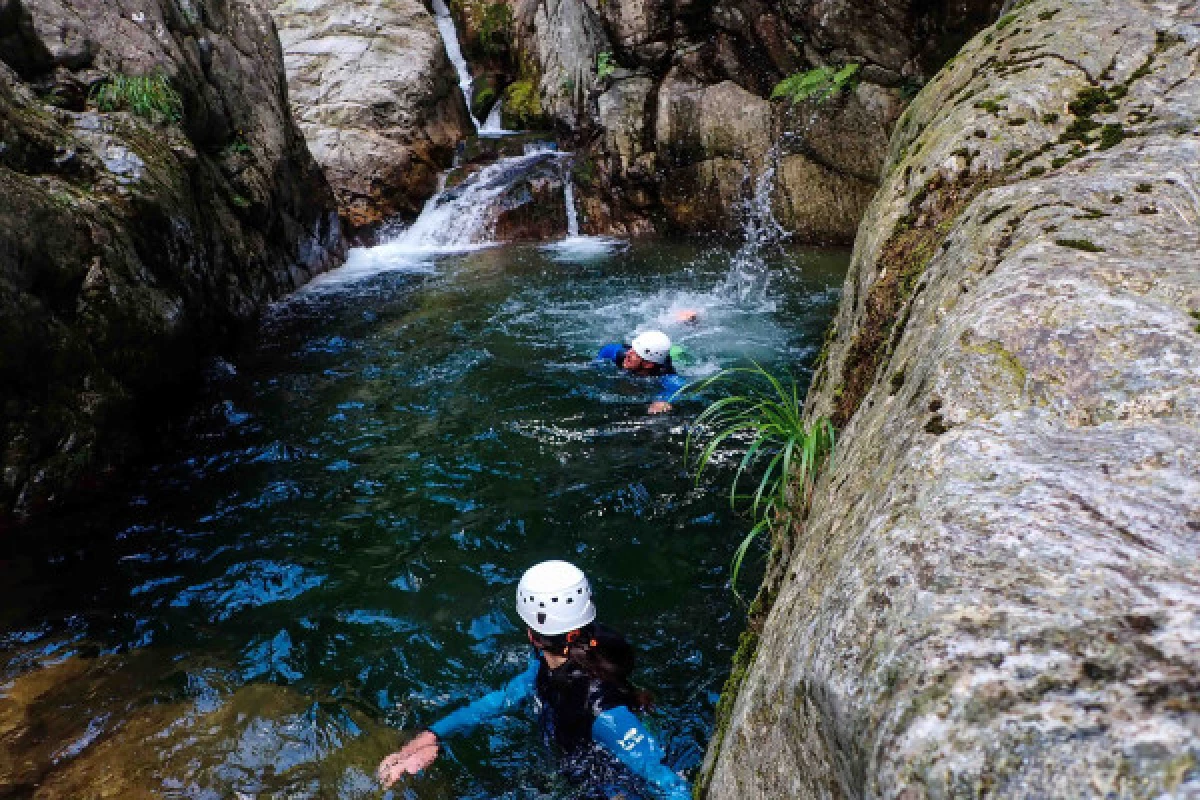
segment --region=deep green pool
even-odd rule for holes
[[[729,559],[746,526],[726,509],[724,472],[696,488],[682,463],[687,425],[700,406],[684,402],[669,416],[646,416],[652,387],[590,363],[594,350],[643,326],[662,326],[692,352],[696,377],[747,358],[799,370],[811,363],[834,308],[848,253],[798,250],[770,258],[770,285],[754,268],[734,267],[733,251],[678,243],[640,242],[591,252],[510,247],[436,258],[400,256],[385,248],[355,255],[355,281],[336,274],[278,306],[243,353],[214,367],[185,434],[129,494],[104,507],[43,522],[37,534],[19,537],[0,592],[0,726],[10,720],[8,791],[18,797],[37,784],[82,798],[80,787],[143,788],[166,797],[378,797],[369,778],[379,757],[401,740],[397,730],[415,728],[513,674],[528,654],[512,606],[514,584],[524,567],[551,556],[573,560],[590,573],[602,620],[628,633],[640,653],[639,681],[659,697],[654,720],[678,769],[693,769],[700,760],[744,615],[727,587]],[[529,719],[517,717],[457,741],[430,772],[400,789],[399,797],[566,797]],[[700,308],[699,326],[673,323],[674,310]]]

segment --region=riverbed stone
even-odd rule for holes
[[[207,354],[242,330],[269,301],[340,261],[344,248],[332,193],[288,113],[284,75],[271,19],[263,1],[116,3],[94,0],[7,0],[0,9],[3,25],[0,71],[0,385],[4,386],[0,423],[0,514],[64,500],[68,489],[98,486],[119,465],[141,450],[147,429],[175,407]],[[99,108],[94,92],[118,76],[163,78],[179,98],[141,116],[124,106]]]
[[[841,430],[830,466],[816,487],[806,521],[783,539],[763,597],[771,605],[727,718],[720,720],[702,779],[708,797],[1200,797],[1200,585],[1195,568],[1200,552],[1200,205],[1200,29],[1187,2],[1034,1],[1020,4],[979,36],[918,96],[893,135],[882,187],[866,212],[831,339],[808,398],[808,414],[832,418]]]
[[[368,228],[396,215],[414,217],[436,188],[438,172],[450,166],[457,143],[474,130],[456,76],[431,13],[419,0],[399,0],[383,4],[366,0],[272,0],[272,13],[278,26],[287,72],[291,106],[312,152],[335,190],[343,219],[352,230]]]

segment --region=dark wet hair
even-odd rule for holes
[[[591,677],[615,686],[631,709],[640,711],[652,708],[654,701],[652,693],[634,686],[629,677],[635,666],[635,653],[633,648],[621,633],[600,624],[591,624],[567,634],[548,636],[530,631],[535,644],[553,654],[564,656]]]

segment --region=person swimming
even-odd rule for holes
[[[648,709],[652,698],[628,680],[634,665],[634,650],[622,635],[598,623],[590,585],[584,573],[569,562],[555,560],[538,563],[525,572],[516,589],[516,607],[534,651],[525,670],[502,687],[445,716],[381,762],[376,775],[386,790],[406,774],[414,774],[434,763],[443,740],[536,699],[543,732],[562,751],[562,772],[591,796],[606,798],[629,797],[627,777],[634,776],[655,796],[664,800],[686,800],[692,796],[687,782],[664,763],[665,753],[633,711]]]
[[[686,379],[677,374],[674,361],[681,351],[677,346],[673,346],[669,337],[661,331],[651,330],[636,335],[630,345],[613,343],[605,346],[599,351],[597,359],[602,362],[612,362],[625,371],[641,377],[656,377],[660,379],[662,389],[648,408],[648,412],[652,414],[669,412],[672,408],[671,401],[687,383]]]

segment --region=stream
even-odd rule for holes
[[[15,538],[0,596],[0,730],[10,765],[0,796],[83,796],[83,787],[105,786],[112,797],[379,797],[372,769],[405,735],[514,674],[529,652],[513,609],[513,590],[523,568],[557,556],[577,562],[592,579],[602,620],[628,634],[639,653],[638,681],[658,696],[651,719],[678,770],[690,773],[700,762],[745,613],[727,587],[729,559],[747,526],[727,506],[728,466],[697,487],[684,469],[686,427],[701,403],[685,399],[667,416],[645,414],[654,386],[592,363],[595,350],[642,327],[661,326],[691,351],[691,378],[753,357],[774,368],[811,364],[834,308],[849,255],[843,251],[783,250],[751,265],[732,250],[687,243],[573,238],[551,246],[486,247],[452,254],[410,253],[389,245],[354,253],[347,265],[276,306],[242,353],[214,365],[184,432],[164,449],[171,457],[145,470],[134,489],[103,506],[60,515]],[[394,791],[394,797],[570,797],[526,714],[452,741],[435,767]],[[699,308],[700,324],[681,327],[673,312]]]

